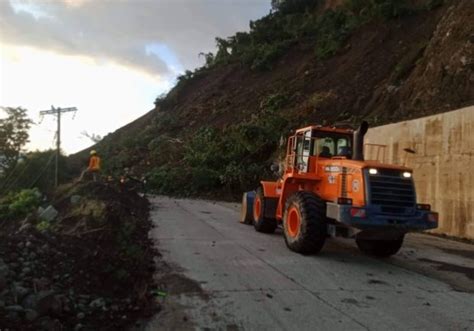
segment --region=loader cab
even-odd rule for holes
[[[294,136],[290,137],[288,145],[288,149],[287,153],[289,160],[288,166],[290,171],[293,169],[301,173],[310,172],[314,167],[318,159],[327,159],[340,158],[351,159],[353,147],[353,131],[344,129],[315,127],[310,127],[298,130]]]

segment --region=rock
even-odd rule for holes
[[[72,204],[74,205],[77,204],[81,201],[82,197],[79,195],[72,195],[70,198],[71,205]]]
[[[19,305],[13,305],[5,307],[5,310],[8,312],[15,312],[20,313],[24,311],[23,307]]]
[[[79,322],[76,326],[75,324],[74,331],[78,331],[82,329],[83,327],[84,326],[80,323]]]
[[[14,295],[18,302],[20,302],[26,295],[30,293],[30,290],[22,286],[15,284],[12,289],[12,294]]]
[[[20,319],[20,314],[17,312],[9,312],[6,316],[8,320],[12,321],[16,321]]]
[[[59,296],[55,295],[53,291],[42,291],[37,295],[36,306],[36,310],[40,315],[44,315],[52,312],[58,315],[62,310],[62,303]]]
[[[32,281],[34,285],[35,288],[39,291],[43,291],[48,289],[50,285],[50,281],[47,279],[43,277],[44,278],[34,278]]]
[[[39,218],[45,220],[49,222],[53,221],[58,215],[58,211],[52,206],[50,205],[41,213],[39,214]]]
[[[388,85],[387,88],[387,92],[390,93],[394,92],[395,91],[399,88],[398,87],[394,85]]]
[[[16,262],[13,262],[9,264],[11,269],[16,269],[20,267],[20,264]]]
[[[40,327],[41,330],[56,331],[60,331],[64,329],[61,323],[56,319],[57,320],[52,320],[50,317],[46,316],[42,318],[41,318],[40,322],[41,328]]]
[[[29,230],[33,228],[33,225],[25,220],[18,230],[18,232],[24,232]]]
[[[80,320],[85,318],[85,313],[81,312],[76,315],[77,319],[79,319]]]
[[[31,322],[37,319],[39,315],[36,311],[31,309],[27,309],[26,311],[25,309],[25,319]]]
[[[0,276],[6,277],[8,275],[9,271],[9,266],[4,263],[2,264],[0,264]]]
[[[21,305],[25,308],[27,309],[31,309],[35,308],[37,299],[35,294],[29,294],[21,301]]]
[[[31,273],[31,268],[27,267],[24,267],[21,272],[22,274],[27,275],[30,273]]]
[[[94,308],[101,308],[105,306],[106,304],[104,299],[103,298],[99,298],[94,300],[89,304],[89,307]]]

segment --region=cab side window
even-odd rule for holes
[[[295,158],[296,163],[295,165],[301,164],[303,161],[302,156],[303,158],[303,146],[304,142],[303,137],[302,135],[298,135],[296,138],[296,160]]]

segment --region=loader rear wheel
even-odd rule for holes
[[[253,223],[253,219],[252,200],[254,200],[255,196],[255,192],[251,191],[253,192],[245,192],[243,195],[241,209],[241,213],[239,221],[241,223],[249,225]]]
[[[283,221],[283,227],[286,245],[289,249],[302,254],[316,254],[321,250],[325,242],[327,235],[326,204],[321,198],[310,192],[297,192],[287,199]]]
[[[379,257],[388,257],[397,253],[400,249],[403,243],[403,235],[400,239],[394,240],[380,240],[356,239],[356,243],[359,248],[363,253],[374,256]]]
[[[273,233],[277,226],[276,219],[272,218],[265,217],[265,206],[266,200],[264,196],[263,189],[264,188],[260,187],[256,190],[253,207],[253,221],[254,227],[257,232],[268,233]]]

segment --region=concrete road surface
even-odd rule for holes
[[[152,198],[152,217],[156,227],[152,232],[164,260],[170,263],[170,270],[160,270],[157,276],[162,288],[169,294],[163,300],[163,311],[148,325],[147,330],[184,330],[188,329],[209,330],[460,330],[474,330],[474,246],[420,234],[408,236],[404,247],[397,256],[382,260],[362,255],[351,240],[329,240],[318,256],[303,256],[290,251],[286,248],[281,230],[271,235],[256,233],[253,227],[238,223],[239,214],[237,205],[195,200],[179,200],[162,197]]]

